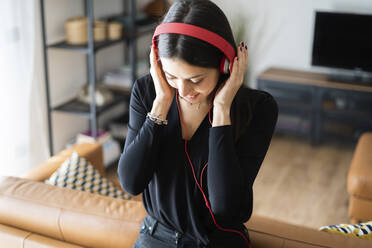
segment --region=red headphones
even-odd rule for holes
[[[152,38],[152,41],[155,46],[155,52],[157,55],[157,50],[156,37],[161,34],[166,33],[173,33],[187,35],[207,42],[216,47],[223,52],[225,56],[221,59],[220,66],[220,72],[224,74],[231,73],[232,71],[232,67],[236,53],[234,47],[224,39],[220,36],[208,30],[194,25],[182,23],[176,23],[170,22],[172,23],[165,23],[158,25],[156,29]]]
[[[220,72],[224,74],[232,73],[232,66],[234,61],[235,55],[235,49],[224,39],[220,36],[208,30],[194,25],[182,23],[165,23],[158,26],[157,27],[152,38],[155,55],[158,56],[157,50],[156,37],[161,34],[166,33],[173,33],[182,34],[194,37],[209,43],[216,47],[223,52],[225,56],[221,59],[220,66]],[[212,217],[215,224],[220,230],[224,231],[233,232],[237,233],[243,237],[248,247],[250,248],[249,242],[245,236],[240,232],[236,230],[221,228],[216,222],[214,216],[204,192],[202,188],[202,178],[204,170],[208,164],[208,161],[204,166],[201,173],[200,180],[200,184],[198,183],[192,163],[187,151],[187,131],[186,129],[185,148],[185,152],[192,170],[194,179],[197,185],[203,196],[206,205]],[[183,120],[181,114],[180,108],[178,100],[178,92],[176,89],[176,97],[178,110],[180,117],[181,125],[184,126]],[[210,100],[209,107],[209,121],[212,126],[212,122],[210,114],[211,104],[212,100]]]

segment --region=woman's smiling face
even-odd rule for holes
[[[210,94],[215,88],[217,84],[220,74],[218,69],[214,68],[208,68],[196,66],[191,65],[182,60],[178,58],[160,58],[163,70],[165,74],[167,80],[170,86],[178,90],[180,96],[186,100],[191,103],[196,103],[205,101]]]

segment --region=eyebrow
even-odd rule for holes
[[[190,79],[199,77],[205,75],[205,73],[203,74],[195,75],[195,76],[188,78],[185,79]],[[174,76],[173,75],[169,73],[164,70],[164,72],[173,77],[176,77]]]

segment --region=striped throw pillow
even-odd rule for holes
[[[76,150],[50,177],[44,181],[45,183],[57,186],[69,188],[103,195],[116,198],[130,200],[132,199],[131,195],[115,187],[113,183],[106,178],[101,175],[85,158],[79,156]]]
[[[355,237],[368,240],[372,240],[372,221],[367,221],[369,222],[360,223],[355,225],[349,224],[343,224],[324,226],[319,228],[320,231],[323,231],[348,236]]]

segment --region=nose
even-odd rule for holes
[[[192,88],[188,82],[183,81],[179,81],[178,84],[178,88],[179,94],[183,97],[187,96],[191,91],[192,93]]]

